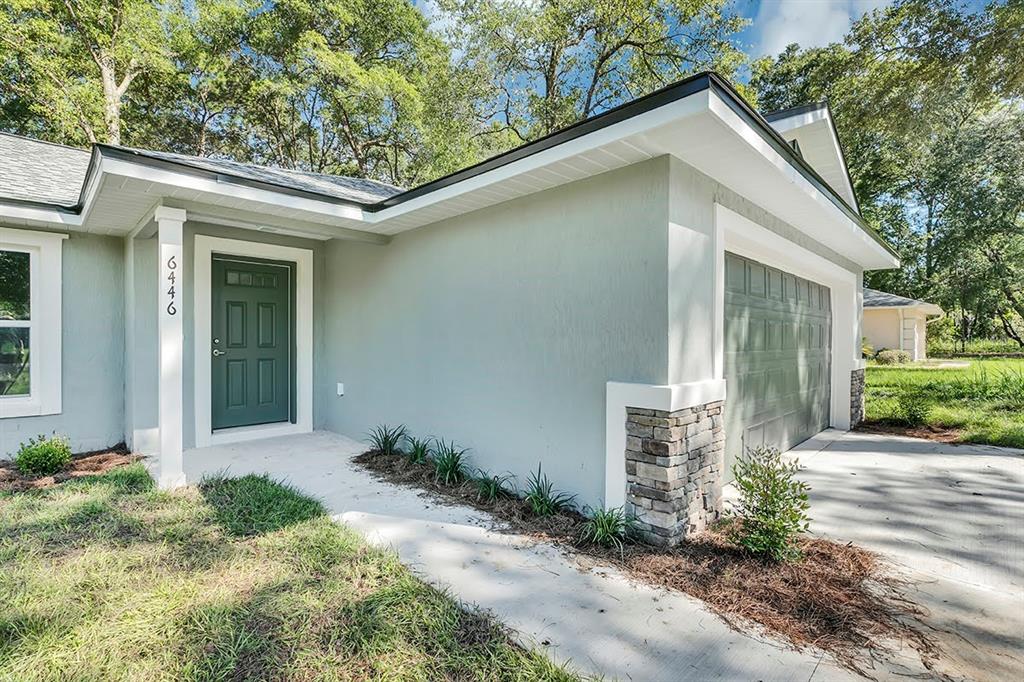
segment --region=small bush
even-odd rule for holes
[[[65,437],[41,435],[35,438],[30,438],[27,443],[21,443],[14,460],[16,468],[26,475],[51,475],[67,467],[71,461],[71,451],[69,439]]]
[[[542,471],[539,463],[537,472],[531,475],[527,483],[525,500],[530,506],[534,514],[538,516],[550,516],[565,509],[573,507],[574,495],[555,492],[552,483]]]
[[[902,350],[882,349],[875,356],[876,362],[881,365],[889,365],[906,364],[910,362],[910,356],[908,352]]]
[[[775,561],[792,561],[800,558],[800,553],[795,543],[796,535],[809,529],[807,484],[796,480],[797,463],[784,461],[779,449],[762,447],[749,450],[739,457],[733,467],[735,484],[741,496],[735,513],[740,522],[732,532],[732,540],[754,554]]]
[[[502,475],[489,475],[482,471],[478,471],[477,477],[474,480],[477,490],[477,497],[478,501],[490,503],[495,501],[500,498],[510,497],[511,493],[505,485],[513,478],[510,474]]]
[[[868,337],[862,337],[862,357],[869,358],[873,356],[875,352],[874,348],[867,338]]]
[[[429,439],[421,439],[411,436],[406,436],[406,440],[408,447],[407,454],[411,462],[418,464],[426,464],[428,460],[430,452],[430,443]]]
[[[435,481],[450,486],[457,485],[466,479],[466,454],[469,450],[456,447],[454,442],[446,442],[442,439],[437,439],[432,454],[432,458],[435,471]]]
[[[901,387],[896,397],[894,418],[908,426],[917,426],[926,423],[930,412],[930,408],[927,397],[921,387],[910,384]]]
[[[595,510],[583,526],[581,538],[584,542],[588,542],[607,547],[617,548],[621,553],[624,548],[624,544],[633,529],[634,519],[621,507]]]
[[[400,454],[399,445],[405,437],[407,432],[405,425],[391,426],[384,424],[376,427],[369,432],[368,437],[374,450],[381,454],[388,455]]]

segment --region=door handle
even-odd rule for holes
[[[226,351],[224,351],[217,349],[213,349],[212,354],[216,357],[226,354]]]

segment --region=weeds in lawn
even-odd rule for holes
[[[230,534],[237,537],[251,537],[274,531],[323,515],[325,511],[320,503],[304,495],[292,486],[275,481],[266,475],[249,475],[239,478],[231,478],[221,473],[203,478],[199,485],[200,492],[214,510],[218,523]]]
[[[411,462],[417,464],[426,464],[429,458],[431,449],[429,439],[422,439],[412,436],[407,435],[406,440],[408,447],[407,455]]]
[[[453,441],[446,442],[442,439],[436,439],[431,458],[434,466],[436,480],[444,485],[453,486],[462,483],[467,477],[467,449],[457,447]]]
[[[624,544],[633,530],[634,524],[634,518],[621,507],[595,510],[583,525],[581,536],[582,541],[616,549],[621,553],[624,551]]]
[[[526,493],[524,499],[529,505],[535,515],[543,517],[552,515],[564,510],[573,508],[575,496],[555,491],[553,484],[546,475],[542,473],[541,467],[539,463],[537,471],[530,476],[527,482]]]
[[[929,401],[926,393],[917,385],[908,383],[900,387],[895,402],[895,418],[908,426],[918,426],[927,422],[930,411]]]
[[[384,424],[376,427],[371,430],[368,435],[373,450],[385,455],[399,454],[399,445],[406,436],[407,431],[405,425],[391,426]]]
[[[513,493],[507,489],[506,484],[514,478],[511,474],[499,475],[490,475],[478,469],[477,476],[474,480],[477,490],[477,498],[479,502],[492,503],[503,497],[511,497]]]

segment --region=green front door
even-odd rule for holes
[[[212,427],[216,429],[290,421],[292,410],[293,378],[292,265],[285,263],[250,260],[214,255],[212,265]]]
[[[732,480],[731,467],[738,455],[750,448],[765,446],[786,450],[828,427],[830,412],[831,315],[830,290],[819,284],[731,253],[725,253],[725,372],[727,383],[726,418],[726,479]]]

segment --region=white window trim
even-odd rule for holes
[[[312,250],[263,243],[196,235],[194,255],[194,327],[195,375],[194,379],[195,431],[196,448],[297,433],[312,432],[313,416],[313,254]],[[212,257],[214,253],[294,262],[296,266],[296,422],[225,429],[214,433],[212,429],[212,286]]]
[[[17,229],[0,228],[0,249],[28,252],[30,256],[30,372],[30,394],[26,396],[0,396],[0,419],[59,414],[62,410],[62,244],[69,235]]]

